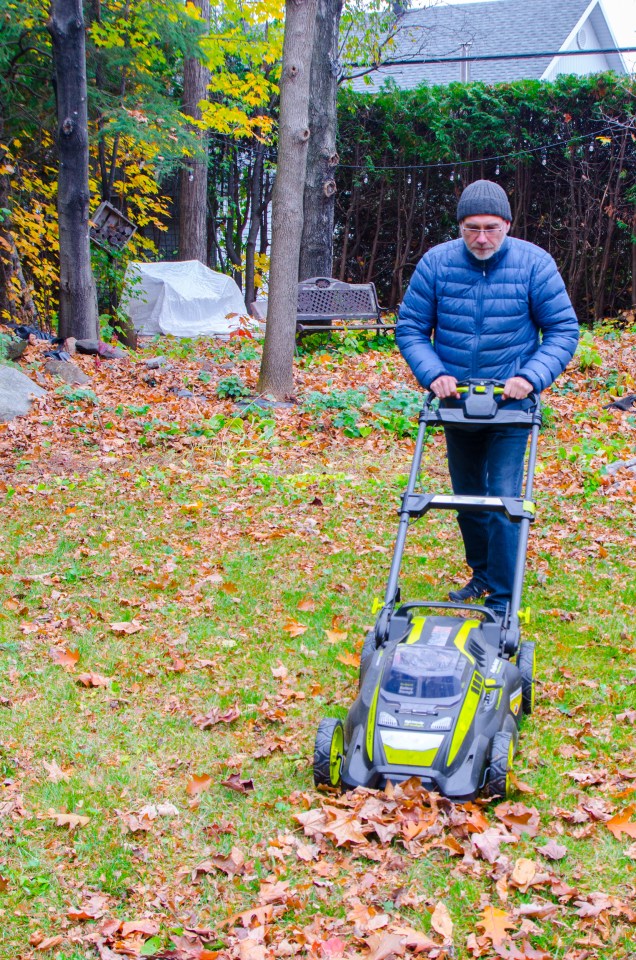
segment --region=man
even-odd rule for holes
[[[503,398],[521,402],[533,391],[544,391],[564,369],[574,354],[578,338],[578,323],[562,279],[552,258],[537,246],[510,236],[511,208],[504,189],[492,181],[479,180],[464,188],[457,211],[461,237],[430,249],[419,262],[400,308],[396,337],[401,352],[420,384],[442,399],[459,398],[457,382],[471,378],[496,379],[504,382]],[[449,469],[454,493],[467,495],[520,496],[528,432],[518,427],[478,427],[445,429]],[[459,512],[458,520],[472,577],[464,587],[448,594],[456,603],[487,596],[486,604],[502,618],[511,596],[519,528],[502,514]]]

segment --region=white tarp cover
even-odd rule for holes
[[[176,337],[225,336],[242,325],[258,326],[257,322],[249,318],[241,292],[233,279],[210,269],[197,260],[177,262],[129,263],[125,274],[121,305],[130,318],[136,331],[141,335],[168,334]]]

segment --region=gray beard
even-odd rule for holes
[[[467,249],[470,253],[478,259],[484,261],[489,259],[498,251],[495,249],[482,252],[477,252],[471,249],[466,241],[464,237],[464,242]]]

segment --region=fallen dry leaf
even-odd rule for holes
[[[446,905],[440,900],[436,906],[431,917],[431,927],[446,941],[452,941],[453,933],[453,923]]]
[[[550,918],[554,916],[558,913],[558,907],[555,903],[549,902],[534,902],[526,904],[522,904],[515,909],[515,915],[518,916],[541,920]]]
[[[38,942],[35,947],[38,951],[43,952],[50,950],[60,945],[64,939],[63,935],[57,935],[53,936],[47,937]]]
[[[43,761],[43,765],[46,770],[48,775],[47,779],[54,783],[70,780],[70,773],[64,771],[54,759],[52,762]]]
[[[120,932],[122,937],[127,937],[135,933],[141,933],[149,937],[156,936],[160,929],[158,921],[147,919],[140,919],[142,920],[129,921],[122,924]]]
[[[57,826],[65,826],[72,830],[78,827],[87,825],[90,821],[90,817],[71,813],[59,813],[53,810],[49,810],[48,814],[51,819],[54,819]]]
[[[546,951],[541,948],[535,948],[526,940],[524,940],[522,946],[523,951],[519,956],[519,960],[553,960],[553,954]]]
[[[581,769],[567,772],[569,776],[582,786],[593,786],[603,784],[607,778],[608,773],[606,769],[594,770]]]
[[[241,716],[239,706],[235,705],[224,710],[218,707],[213,707],[207,714],[196,716],[193,720],[194,725],[204,730],[206,730],[220,723],[230,724]]]
[[[192,797],[197,796],[206,791],[211,787],[213,781],[211,776],[207,774],[203,774],[201,775],[194,775],[186,787],[187,794]]]
[[[343,957],[346,946],[345,941],[338,937],[332,937],[327,940],[320,943],[320,955],[327,960],[337,960],[342,957]]]
[[[170,651],[169,653],[171,660],[171,665],[167,667],[168,671],[176,673],[183,673],[186,671],[187,667],[185,660],[175,655],[173,651]]]
[[[128,622],[121,622],[111,623],[110,626],[113,631],[118,634],[133,634],[144,629],[144,625],[134,619]]]
[[[306,597],[301,600],[297,605],[297,609],[302,612],[314,612],[316,609],[316,605],[314,600],[310,597]]]
[[[489,905],[484,909],[481,920],[477,922],[477,928],[481,929],[484,937],[490,939],[495,947],[500,946],[511,939],[507,931],[515,926],[512,919],[508,913],[493,906]]]
[[[636,724],[636,709],[628,709],[622,713],[616,715],[616,719],[620,722],[625,721],[632,725]]]
[[[102,917],[107,907],[108,901],[107,897],[97,894],[89,894],[78,908],[70,908],[67,912],[67,916],[71,921],[94,920]]]
[[[562,860],[568,853],[567,847],[558,843],[552,838],[543,846],[537,848],[537,851],[545,857],[554,860]]]
[[[636,840],[636,823],[630,819],[636,811],[636,804],[632,804],[627,807],[620,813],[616,815],[605,823],[608,828],[617,839],[621,839],[622,833]]]
[[[292,637],[296,637],[302,635],[307,631],[308,627],[291,618],[289,618],[285,623],[282,629]]]
[[[439,950],[439,945],[425,934],[410,927],[394,927],[391,932],[403,939],[406,948],[416,953],[433,950]]]
[[[146,832],[152,829],[154,818],[145,813],[127,812],[116,811],[118,816],[130,833]]]
[[[515,803],[507,801],[497,805],[494,810],[495,815],[506,825],[511,832],[517,836],[522,836],[524,833],[531,837],[538,835],[540,822],[538,810],[534,807],[530,808],[520,802]]]
[[[245,856],[239,848],[233,846],[230,853],[227,857],[219,856],[211,857],[206,863],[232,877],[243,873],[245,868]],[[201,870],[201,865],[197,869]]]
[[[335,629],[325,629],[325,633],[329,644],[334,644],[343,642],[347,639],[348,635],[348,631],[341,630]]]
[[[367,939],[366,943],[370,950],[369,954],[364,960],[385,960],[390,956],[401,956],[405,954],[406,950],[406,944],[404,938],[399,935],[394,933],[387,932],[380,935],[373,935]]]
[[[143,817],[147,817],[152,820],[158,817],[179,817],[179,810],[175,805],[169,802],[164,802],[156,805],[150,804],[143,806],[139,811],[138,816]]]
[[[296,847],[296,852],[297,858],[304,862],[310,862],[318,858],[319,852],[319,847],[316,845],[307,845],[299,842]]]
[[[501,850],[500,848],[502,843],[516,843],[517,839],[515,835],[494,827],[490,827],[482,833],[474,834],[471,837],[471,844],[474,852],[490,863],[494,863],[501,856]]]
[[[527,858],[520,858],[515,861],[514,868],[510,877],[510,883],[514,886],[525,892],[534,879],[537,872],[537,864],[533,861]]]
[[[360,667],[360,656],[349,652],[344,652],[346,653],[341,654],[336,657],[336,660],[346,665],[356,668]]]
[[[203,508],[203,504],[200,500],[192,503],[180,505],[180,511],[185,514],[196,514],[201,512]]]
[[[529,784],[522,780],[517,777],[513,771],[510,771],[510,782],[514,787],[517,792],[521,793],[530,794],[534,794],[534,788]]]
[[[241,779],[240,774],[231,774],[226,780],[221,781],[221,785],[240,793],[245,793],[254,790],[254,784],[252,779]]]
[[[78,662],[80,658],[79,651],[66,648],[51,648],[49,651],[49,655],[54,662],[67,668],[73,668]]]
[[[87,672],[78,675],[76,679],[78,683],[79,683],[86,687],[97,688],[108,687],[112,679],[93,672]]]
[[[239,956],[240,960],[265,960],[266,954],[265,947],[263,943],[250,937],[247,937],[239,942]]]

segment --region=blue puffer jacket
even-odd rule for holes
[[[479,260],[470,253],[461,238],[432,248],[419,262],[400,308],[396,336],[399,348],[420,384],[426,388],[440,375],[449,374],[459,380],[477,378],[505,380],[514,375],[522,376],[538,391],[547,388],[564,369],[572,357],[578,340],[578,322],[561,277],[551,256],[533,244],[507,236],[500,249],[488,260]]]

